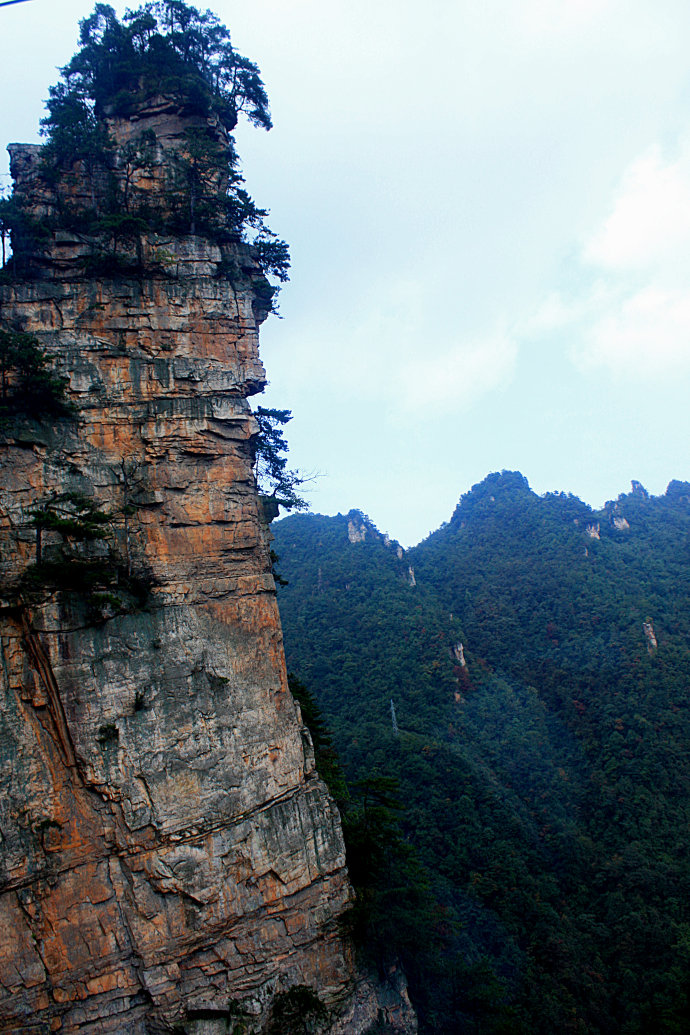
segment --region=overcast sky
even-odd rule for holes
[[[672,478],[690,478],[690,7],[685,0],[405,0],[219,0],[212,6],[231,31],[235,47],[260,65],[269,94],[275,127],[270,133],[248,127],[237,132],[249,193],[271,212],[269,223],[292,247],[292,275],[281,295],[281,317],[264,324],[262,354],[271,384],[263,404],[293,409],[288,432],[293,466],[318,473],[309,493],[313,510],[327,514],[359,507],[388,534],[411,546],[449,517],[460,495],[492,470],[520,469],[536,491],[571,491],[596,507],[627,489],[633,477],[658,495]],[[0,9],[1,143],[35,140],[48,88],[76,48],[78,23],[94,6],[81,0],[33,0]]]

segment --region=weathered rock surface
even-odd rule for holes
[[[57,232],[45,254],[40,277],[0,286],[1,325],[34,333],[68,383],[79,417],[54,423],[16,421],[0,435],[0,634],[0,1031],[11,1032],[151,1033],[176,1030],[226,1032],[231,1003],[247,1012],[248,1031],[264,1030],[274,995],[300,984],[313,988],[332,1013],[327,1030],[361,1033],[380,1015],[414,1028],[403,988],[383,995],[354,973],[351,949],[338,924],[351,899],[338,812],[315,771],[308,733],[289,693],[267,539],[252,472],[250,438],[256,429],[246,399],[266,381],[258,353],[258,327],[266,312],[265,284],[248,250],[237,246],[228,280],[227,253],[202,238],[143,239],[143,266],[137,276],[87,279],[81,262],[87,245],[78,235]],[[37,556],[31,513],[40,503],[76,492],[112,516],[106,539],[71,547],[85,561],[99,560],[119,573],[109,593],[50,585],[28,590],[25,575]],[[13,145],[13,172],[35,201],[37,149]],[[62,557],[64,536],[44,531],[41,559]],[[146,588],[141,599],[131,596],[130,575]]]

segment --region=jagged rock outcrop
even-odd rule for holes
[[[265,376],[258,354],[258,329],[271,295],[247,246],[220,246],[200,237],[139,235],[136,274],[88,275],[92,241],[63,229],[42,243],[33,275],[0,285],[0,325],[31,333],[67,383],[76,418],[13,420],[0,431],[0,546],[2,662],[0,680],[0,1031],[147,1034],[167,1031],[232,1032],[231,1016],[242,1017],[247,1031],[267,1030],[275,997],[300,984],[314,990],[330,1012],[322,1030],[361,1033],[380,1015],[414,1028],[403,987],[381,995],[357,975],[340,921],[351,900],[338,812],[314,768],[309,736],[288,690],[264,517],[252,473],[251,437],[256,428],[246,398],[263,387]],[[85,499],[106,516],[102,535],[78,541],[58,526],[37,531],[36,511],[51,504]],[[34,146],[12,145],[16,189],[39,213],[51,207]],[[39,533],[42,568],[36,566]]]

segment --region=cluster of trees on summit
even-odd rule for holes
[[[646,1035],[690,1031],[690,755],[690,483],[672,482],[664,496],[650,497],[639,484],[598,513],[566,493],[537,496],[518,472],[491,475],[463,497],[449,522],[402,557],[363,515],[292,515],[274,525],[278,570],[287,583],[278,594],[289,666],[306,686],[331,737],[323,768],[333,783],[334,754],[341,764],[335,790],[344,818],[350,869],[359,891],[358,930],[364,950],[384,973],[397,957],[404,964],[423,1033]],[[349,521],[366,533],[353,543],[348,536]]]
[[[111,5],[100,3],[80,24],[80,48],[62,70],[61,82],[51,88],[41,129],[46,139],[41,158],[41,173],[54,192],[55,210],[47,220],[36,221],[16,194],[0,200],[0,227],[4,267],[8,267],[6,238],[11,238],[12,262],[4,273],[25,276],[31,273],[31,259],[48,233],[60,228],[100,238],[100,250],[94,255],[92,272],[127,272],[125,258],[143,232],[202,234],[224,245],[252,244],[252,255],[266,274],[286,280],[290,257],[286,245],[266,226],[266,211],[257,207],[245,189],[232,134],[241,115],[258,128],[272,128],[267,95],[257,66],[234,49],[228,30],[211,11],[203,12],[181,0],[152,0],[118,18]],[[182,146],[169,147],[162,156],[154,131],[145,131],[117,144],[111,132],[111,119],[125,119],[166,99],[187,123]],[[137,188],[143,172],[158,165],[166,169],[163,194]],[[87,184],[86,198],[75,199],[74,184]]]

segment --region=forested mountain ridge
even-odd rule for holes
[[[597,512],[569,494],[535,495],[520,473],[492,474],[463,497],[449,522],[408,552],[387,541],[359,511],[335,518],[295,515],[273,525],[279,572],[288,582],[279,599],[289,665],[309,686],[323,709],[350,780],[392,776],[399,784],[402,837],[415,854],[429,897],[398,918],[398,936],[423,1026],[428,1031],[680,1032],[689,1029],[687,962],[690,943],[688,838],[690,767],[688,758],[690,641],[690,483],[672,481],[665,495],[651,498],[639,483]]]

